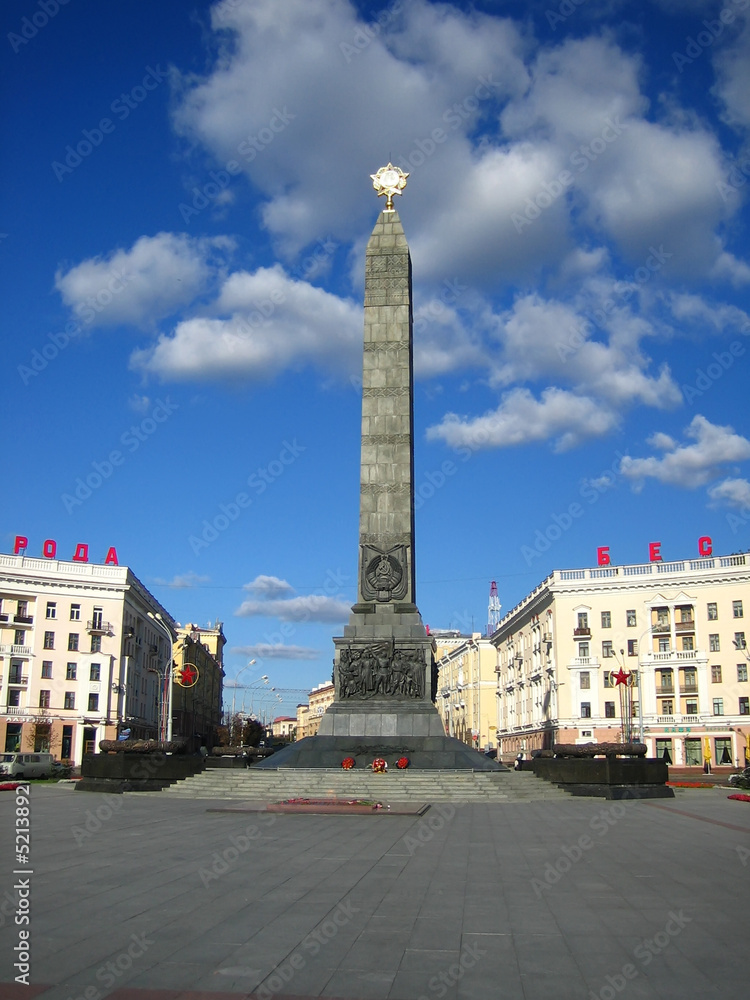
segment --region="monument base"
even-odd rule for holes
[[[377,756],[385,759],[390,769],[394,769],[399,757],[408,757],[411,769],[505,771],[507,768],[457,739],[445,735],[443,724],[436,708],[427,701],[371,700],[359,702],[334,702],[323,715],[318,735],[302,739],[254,765],[261,769],[284,768],[321,768],[340,767],[345,757],[353,757],[357,768],[368,768]]]

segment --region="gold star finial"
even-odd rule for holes
[[[409,174],[402,171],[400,167],[395,167],[389,162],[386,167],[381,167],[375,175],[370,175],[373,182],[374,189],[378,192],[378,196],[386,195],[386,211],[393,211],[393,195],[397,194],[401,195],[406,185]]]

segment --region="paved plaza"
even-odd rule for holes
[[[221,803],[152,794],[114,796],[51,785],[31,788],[31,863],[26,869],[15,859],[15,794],[0,792],[0,838],[3,872],[0,944],[0,999],[57,1000],[203,1000],[228,996],[357,1000],[567,1000],[659,998],[736,1000],[748,994],[747,934],[750,881],[750,804],[727,799],[727,789],[683,790],[673,800],[612,802],[581,798],[521,803],[434,804],[424,815],[322,816],[229,811]],[[26,946],[20,932],[29,927],[30,985],[14,984]],[[28,925],[15,923],[16,911],[31,919]]]

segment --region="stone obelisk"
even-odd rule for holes
[[[334,670],[335,700],[323,716],[317,735],[302,740],[263,763],[271,767],[336,767],[348,755],[365,767],[376,757],[384,757],[390,765],[405,755],[413,767],[495,769],[499,766],[459,741],[445,736],[443,723],[435,706],[433,645],[417,608],[415,590],[412,317],[412,280],[410,255],[401,221],[393,206],[393,196],[402,193],[408,176],[390,163],[371,176],[376,191],[387,199],[366,248],[365,280],[358,581],[358,595],[343,636],[335,638]]]

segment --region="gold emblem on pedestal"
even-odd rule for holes
[[[393,211],[393,195],[397,194],[401,195],[406,185],[409,174],[402,171],[400,167],[395,167],[389,162],[386,167],[381,167],[375,175],[370,175],[373,181],[373,187],[378,192],[378,196],[386,195],[386,211]]]

